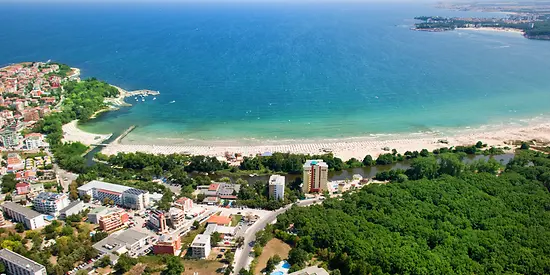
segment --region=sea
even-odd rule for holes
[[[95,77],[128,90],[147,89],[161,91],[157,98],[126,98],[133,106],[102,114],[96,119],[80,125],[83,130],[98,133],[119,133],[133,125],[138,127],[125,138],[126,143],[171,144],[216,141],[252,144],[267,140],[276,141],[311,140],[451,131],[489,125],[521,124],[534,117],[544,117],[548,114],[550,98],[550,42],[529,40],[516,33],[462,30],[436,33],[412,31],[415,16],[428,15],[501,17],[505,14],[455,11],[434,8],[428,4],[369,3],[269,2],[265,1],[224,2],[140,3],[0,3],[0,16],[3,28],[0,32],[0,65],[28,61],[56,61],[80,68],[83,78]]]

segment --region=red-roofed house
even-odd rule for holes
[[[216,183],[213,183],[209,185],[209,187],[208,191],[212,191],[217,192],[219,188],[220,185]]]
[[[25,182],[20,182],[16,184],[15,188],[18,195],[23,195],[28,194],[31,190],[31,186],[29,183]]]
[[[188,211],[193,208],[193,201],[189,198],[183,197],[176,200],[176,202],[174,204],[176,207],[184,211]]]
[[[214,224],[219,225],[228,226],[230,225],[232,220],[230,217],[226,217],[217,215],[213,215],[207,220],[206,224]]]

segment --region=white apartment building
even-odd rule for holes
[[[46,224],[44,219],[44,215],[41,214],[31,209],[22,206],[16,203],[12,202],[5,202],[2,206],[3,211],[5,215],[9,217],[16,222],[23,223],[27,228],[32,230],[44,227]]]
[[[33,206],[35,210],[41,213],[50,215],[55,217],[59,217],[60,211],[68,206],[70,202],[67,194],[63,194],[47,192],[41,192],[33,201]]]
[[[198,234],[193,241],[191,245],[192,253],[192,257],[204,259],[207,258],[210,253],[211,249],[210,239],[211,239],[210,235],[202,234]]]
[[[279,200],[284,200],[285,182],[285,177],[280,175],[271,175],[269,179],[269,197],[272,198]]]
[[[0,260],[3,264],[8,274],[15,275],[46,275],[46,268],[42,265],[35,262],[21,255],[11,251],[7,249],[2,249],[0,252]]]

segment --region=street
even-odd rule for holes
[[[256,233],[264,229],[266,225],[271,223],[275,221],[278,215],[283,213],[290,209],[292,204],[284,207],[275,211],[271,212],[267,215],[263,217],[251,226],[246,232],[243,246],[236,251],[235,256],[234,273],[238,273],[241,268],[248,268],[249,261],[251,261],[250,256],[253,246],[253,242],[255,241],[255,237]],[[298,206],[308,206],[317,202],[320,201],[317,197],[316,198],[303,200],[297,203]]]

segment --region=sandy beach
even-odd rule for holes
[[[352,138],[337,140],[321,140],[313,142],[306,142],[298,141],[291,143],[287,141],[283,144],[277,144],[272,141],[265,145],[239,145],[228,143],[222,146],[219,142],[212,146],[196,145],[180,145],[124,144],[124,140],[120,143],[113,143],[103,149],[102,153],[110,155],[120,152],[143,152],[157,154],[183,153],[195,155],[222,156],[227,152],[234,153],[241,153],[246,156],[260,154],[266,152],[288,152],[293,153],[316,154],[331,151],[337,156],[345,160],[352,158],[362,159],[367,154],[374,156],[387,152],[384,148],[395,149],[401,153],[424,149],[432,150],[437,148],[464,145],[473,145],[478,141],[482,141],[490,146],[496,146],[505,147],[517,140],[536,140],[543,143],[550,142],[550,123],[543,123],[539,123],[522,126],[517,125],[513,126],[492,127],[491,129],[484,127],[459,131],[455,134],[444,136],[440,134],[414,134],[377,137]],[[440,141],[446,140],[446,144]]]
[[[524,32],[523,31],[519,29],[509,28],[505,28],[487,27],[480,27],[478,28],[459,28],[459,30],[481,31],[503,32],[511,33],[515,33],[522,34],[522,36]]]
[[[103,141],[108,139],[112,134],[95,134],[86,132],[78,128],[77,124],[77,120],[74,120],[69,123],[62,126],[63,133],[63,137],[62,142],[80,142],[86,145],[101,143]]]

